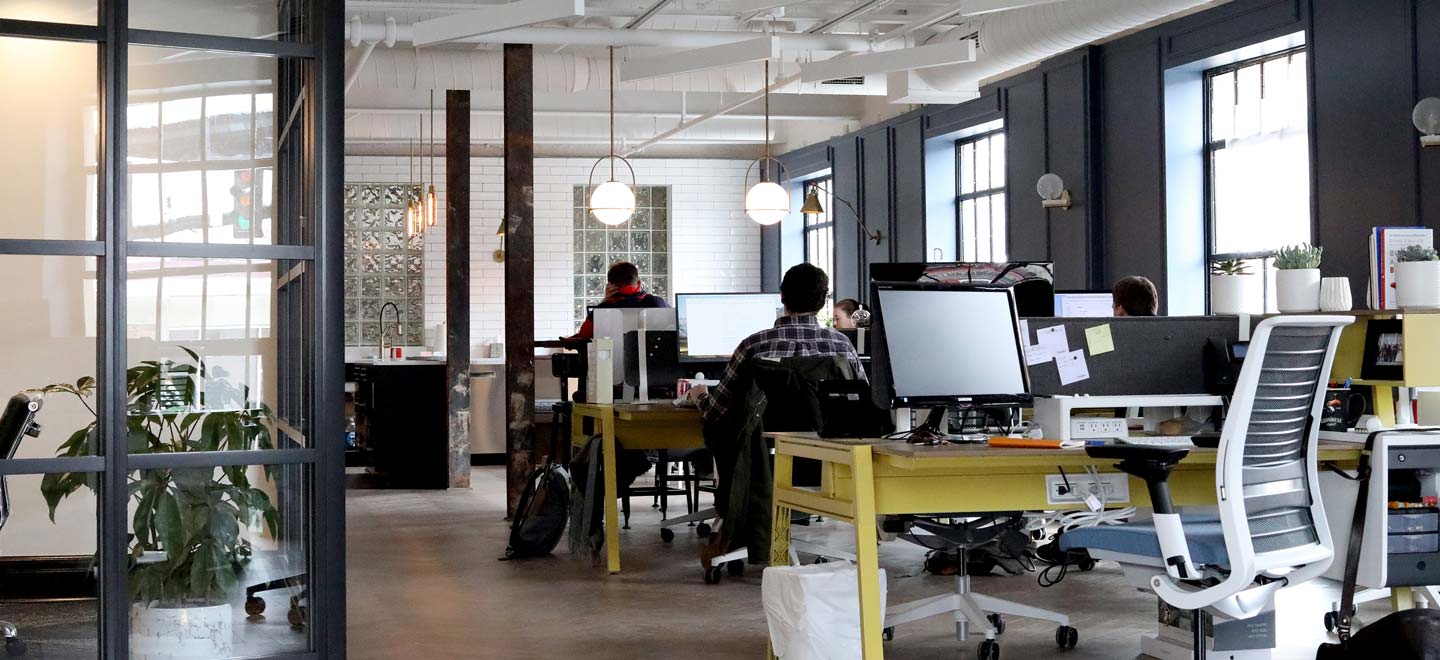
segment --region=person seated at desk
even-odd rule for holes
[[[663,298],[652,295],[645,291],[639,276],[638,268],[631,262],[621,261],[612,265],[607,272],[606,298],[593,308],[665,308],[669,306]],[[593,313],[587,313],[587,318],[575,335],[564,339],[570,340],[587,340],[593,338]]]
[[[857,327],[852,317],[855,312],[863,307],[857,300],[847,298],[836,302],[833,307],[834,329],[839,330],[854,329]]]
[[[1158,291],[1152,281],[1142,276],[1129,276],[1119,280],[1112,289],[1113,313],[1115,317],[1132,316],[1156,316],[1158,312]]]
[[[808,263],[803,263],[790,268],[784,275],[781,285],[781,298],[785,314],[776,320],[772,328],[754,333],[741,342],[734,352],[720,381],[713,392],[703,385],[693,386],[686,395],[695,401],[705,420],[712,421],[722,418],[731,407],[737,397],[745,394],[734,390],[738,369],[750,358],[782,358],[798,356],[841,356],[846,358],[855,373],[863,377],[865,372],[853,345],[841,332],[821,326],[816,316],[829,294],[829,278],[823,270]]]

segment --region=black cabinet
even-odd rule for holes
[[[398,488],[443,489],[448,487],[448,457],[447,408],[445,388],[445,363],[418,362],[389,364],[357,363],[347,364],[347,380],[355,383],[356,445],[365,455],[381,486]]]

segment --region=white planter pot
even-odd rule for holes
[[[1283,313],[1300,313],[1315,312],[1319,310],[1321,274],[1319,269],[1277,270],[1277,309]]]
[[[1401,309],[1419,309],[1440,308],[1440,261],[1420,261],[1418,262],[1400,262],[1396,264],[1396,276],[1397,302]]]
[[[228,604],[204,607],[176,608],[154,607],[135,603],[131,609],[130,659],[135,660],[207,660],[233,656],[233,607]]]
[[[1212,275],[1210,277],[1210,305],[1211,313],[1217,315],[1235,315],[1260,311],[1251,299],[1250,293],[1255,285],[1255,276],[1249,274],[1235,275]]]
[[[1329,312],[1344,311],[1351,311],[1353,304],[1352,295],[1348,277],[1327,277],[1322,279],[1320,298],[1320,305],[1321,311]]]

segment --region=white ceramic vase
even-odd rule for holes
[[[1321,272],[1317,269],[1294,269],[1277,271],[1277,309],[1283,313],[1305,313],[1319,311]]]
[[[1211,313],[1215,315],[1236,315],[1244,313],[1253,313],[1259,310],[1253,309],[1247,298],[1254,276],[1249,274],[1235,275],[1223,275],[1211,274],[1210,279],[1210,305]]]
[[[143,605],[136,603],[131,607],[130,659],[135,660],[208,660],[233,656],[233,607],[228,604],[204,607],[170,608]]]
[[[1414,262],[1397,262],[1396,267],[1396,289],[1398,306],[1403,309],[1427,309],[1440,308],[1440,261],[1416,261]]]
[[[1351,290],[1348,277],[1326,277],[1321,280],[1320,301],[1320,310],[1327,312],[1351,311],[1353,303]]]

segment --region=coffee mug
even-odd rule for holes
[[[1347,388],[1327,389],[1322,414],[1320,425],[1321,430],[1330,431],[1348,431],[1356,422],[1365,411],[1365,399],[1362,395]]]

